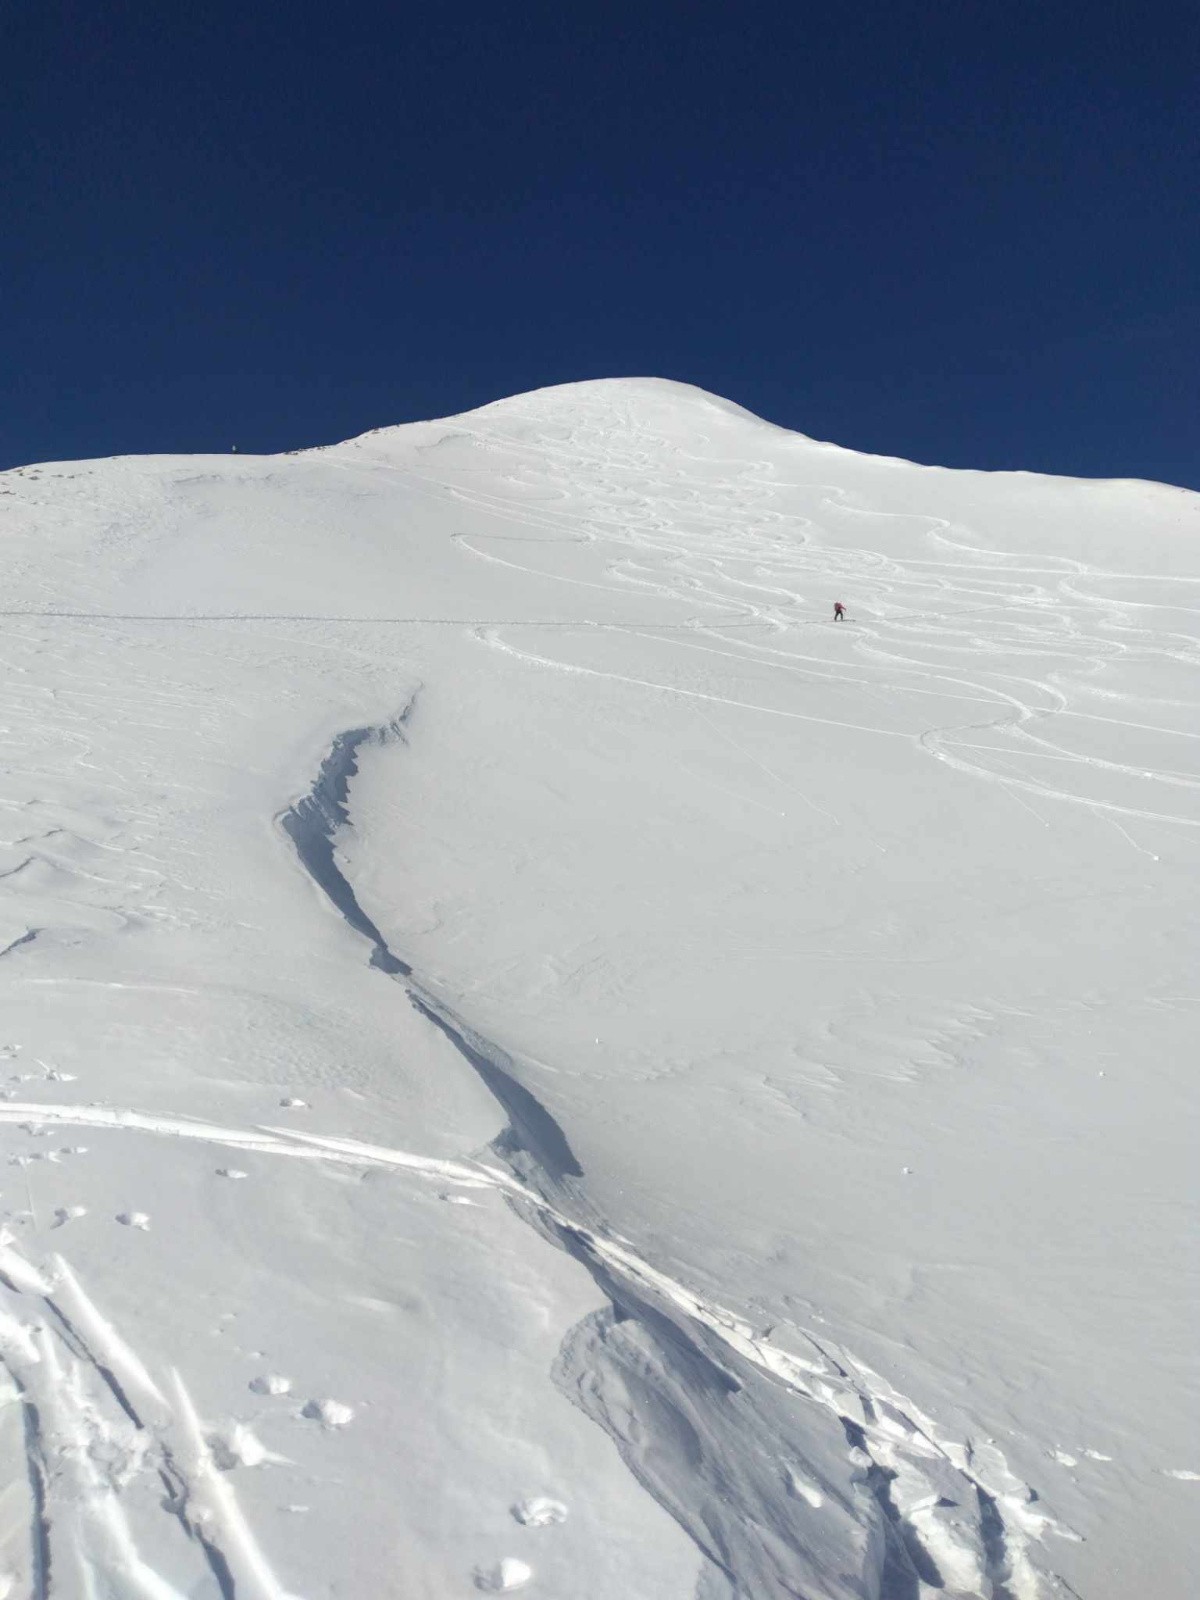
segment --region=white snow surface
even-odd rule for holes
[[[1200,496],[1162,485],[934,470],[816,443],[682,384],[625,379],[567,386],[289,456],[129,458],[19,469],[1,476],[3,714],[0,718],[0,1452],[0,1594],[159,1600],[439,1600],[513,1588],[576,1600],[1185,1599],[1196,1568],[1196,1038],[1200,839]]]

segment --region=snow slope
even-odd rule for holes
[[[866,457],[778,429],[695,389],[647,379],[574,385],[288,457],[122,459],[23,469],[0,476],[4,563],[0,909],[1,1217],[0,1595],[215,1600],[448,1597],[515,1588],[578,1600],[1181,1598],[1191,1592],[1197,1503],[1195,1082],[1200,501],[1168,486],[944,471]]]

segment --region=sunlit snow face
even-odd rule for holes
[[[954,1590],[1177,1592],[1177,1498],[1196,1471],[1157,1366],[1184,1349],[1176,1281],[1185,1197],[1195,935],[1195,563],[1167,489],[928,471],[815,444],[676,385],[590,384],[289,458],[127,460],[22,477],[3,500],[10,609],[0,825],[4,1067],[6,1359],[37,1423],[0,1567],[32,1591],[36,1550],[98,1582],[198,1593],[217,1570],[246,1592],[378,1591],[401,1566],[430,1592],[564,1585],[572,1594],[689,1596],[714,1548],[745,1593],[883,1593],[894,1527],[910,1562]],[[326,1529],[353,1520],[355,1541],[332,1548]]]

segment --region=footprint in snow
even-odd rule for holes
[[[542,1496],[534,1496],[519,1502],[511,1507],[511,1513],[515,1520],[522,1525],[532,1527],[542,1527],[560,1524],[565,1521],[568,1515],[568,1508],[564,1503],[550,1497]]]
[[[284,1108],[299,1109],[308,1107],[308,1103],[304,1100],[298,1097],[287,1096],[280,1099],[279,1105]]]
[[[128,1211],[117,1214],[116,1219],[122,1225],[143,1231],[150,1231],[150,1218],[148,1214],[140,1211]]]
[[[329,1429],[344,1427],[353,1419],[354,1414],[353,1407],[332,1399],[309,1400],[302,1409],[301,1415],[310,1420],[319,1421],[324,1428]]]
[[[474,1573],[474,1582],[477,1589],[488,1592],[508,1592],[524,1587],[533,1576],[533,1570],[528,1564],[518,1558],[508,1557],[487,1568],[477,1568]]]
[[[216,1172],[216,1176],[232,1180],[238,1180],[245,1179],[248,1175],[246,1171],[236,1168],[219,1168]]]
[[[291,1380],[283,1375],[275,1373],[268,1373],[253,1378],[249,1383],[250,1390],[258,1394],[272,1396],[279,1396],[288,1394],[291,1390],[292,1386]]]
[[[81,1204],[67,1207],[61,1207],[55,1210],[52,1227],[59,1228],[74,1220],[81,1218],[87,1214],[87,1208]]]

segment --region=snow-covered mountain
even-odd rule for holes
[[[287,457],[130,458],[29,468],[0,476],[4,584],[0,900],[3,1185],[0,1593],[51,1600],[439,1600],[519,1586],[557,1600],[1050,1600],[1181,1600],[1191,1591],[1200,1464],[1194,1367],[1200,496],[1158,485],[935,470],[815,443],[684,385],[633,379],[573,385]]]

